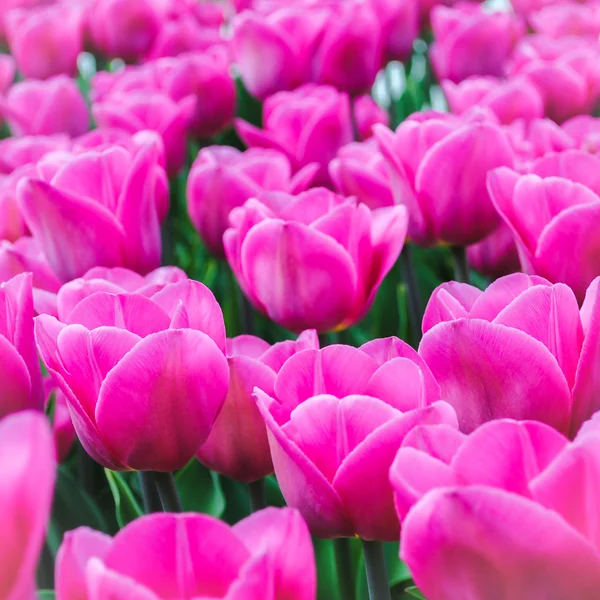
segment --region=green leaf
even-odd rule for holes
[[[407,588],[405,591],[406,596],[410,598],[415,598],[421,600],[426,600],[425,596],[419,591],[417,587],[412,586],[412,587]]]
[[[399,559],[399,544],[396,542],[392,543],[384,543],[384,549],[388,574],[389,585],[390,589],[398,588],[403,589],[410,583],[412,584],[410,573],[405,563]],[[369,598],[364,561],[364,557],[361,555],[357,573],[357,585],[356,600],[368,600]]]
[[[130,522],[143,515],[144,513],[128,484],[120,473],[105,469],[105,472],[115,504],[115,514],[118,525],[122,528]]]
[[[279,485],[275,476],[271,475],[265,478],[265,490],[267,505],[269,506],[282,507],[286,506],[285,500],[281,492]]]
[[[215,517],[221,517],[225,510],[226,503],[219,476],[205,467],[194,458],[186,467],[177,473],[175,477],[178,489],[182,502],[185,511],[199,512],[211,515]]]
[[[55,592],[52,590],[39,590],[37,593],[37,600],[54,600],[55,598]]]

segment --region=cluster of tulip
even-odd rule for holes
[[[0,600],[159,600],[219,598],[226,600],[457,600],[600,599],[600,117],[600,3],[518,0],[501,12],[481,4],[406,0],[3,0],[0,12],[0,92],[0,461]]]

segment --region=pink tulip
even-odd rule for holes
[[[67,533],[57,555],[56,574],[57,596],[60,600],[80,600],[90,598],[110,598],[114,600],[168,600],[176,598],[210,598],[228,600],[316,600],[316,571],[312,544],[306,525],[295,510],[269,508],[252,515],[232,527],[210,516],[193,513],[183,514],[156,514],[145,516],[129,524],[113,538],[84,527]]]
[[[418,36],[420,27],[419,0],[369,0],[381,24],[384,49],[384,63],[392,60],[405,61],[412,53],[413,43]]]
[[[14,136],[48,136],[64,133],[73,137],[85,133],[89,127],[89,115],[87,106],[84,99],[75,82],[65,75],[59,75],[44,81],[27,80],[15,84],[11,87],[6,96],[0,99],[0,112],[8,123]]]
[[[448,79],[457,83],[473,75],[485,75],[502,76],[504,64],[518,41],[526,33],[523,22],[509,13],[489,13],[477,4],[459,3],[451,8],[438,6],[432,10],[431,21],[434,43],[431,48],[431,59],[434,70],[439,79]]]
[[[376,138],[389,170],[391,187],[396,203],[406,206],[410,214],[409,237],[418,245],[431,245],[442,242],[454,245],[469,245],[480,241],[496,229],[500,219],[490,199],[485,183],[487,172],[496,166],[512,166],[514,155],[505,132],[485,115],[467,115],[463,118],[441,113],[416,113],[403,122],[394,133],[383,127],[376,127]]]
[[[388,171],[385,161],[378,149],[376,139],[358,143],[352,143],[340,148],[335,159],[329,163],[329,173],[337,191],[344,196],[353,196],[373,210],[379,208],[393,205],[394,201],[390,185]]]
[[[51,432],[44,414],[28,411],[6,417],[0,421],[0,478],[2,482],[0,489],[0,537],[2,541],[2,559],[0,563],[0,597],[6,600],[23,600],[35,597],[35,576],[37,563],[46,535],[46,528],[50,515],[56,470],[56,461]]]
[[[300,511],[314,534],[320,537],[359,536],[369,540],[393,541],[398,539],[399,527],[388,477],[390,466],[400,444],[413,427],[427,423],[447,423],[456,427],[456,416],[449,405],[439,400],[439,389],[430,372],[412,348],[395,338],[370,341],[360,349],[338,345],[299,352],[286,361],[275,381],[273,397],[256,387],[257,404],[266,423],[275,472],[287,503]]]
[[[343,2],[316,3],[303,1],[264,13],[245,11],[233,19],[232,51],[243,81],[250,93],[263,100],[276,92],[292,89],[309,82],[334,86],[340,90],[356,95],[367,92],[373,84],[382,61],[381,24],[373,7],[357,0],[347,0]]]
[[[241,208],[234,209],[230,216],[231,228],[226,231],[223,238],[226,256],[245,294],[256,307],[277,323],[293,331],[314,328],[321,332],[348,327],[359,320],[367,311],[374,300],[379,286],[398,258],[405,239],[408,219],[404,207],[390,207],[371,212],[368,207],[352,199],[339,196],[322,187],[294,196],[279,192],[264,193],[259,200],[250,200]]]
[[[61,284],[48,264],[47,260],[36,241],[29,237],[22,237],[14,243],[0,240],[0,281],[5,282],[13,277],[22,273],[32,273],[33,301],[35,312],[39,314],[46,313],[56,315],[56,296]]]
[[[19,207],[29,229],[38,241],[55,273],[64,282],[80,276],[93,266],[123,266],[144,273],[158,267],[161,256],[160,221],[165,216],[167,204],[165,175],[157,166],[159,149],[155,143],[150,143],[134,154],[120,146],[98,151],[90,151],[79,154],[56,154],[47,156],[38,163],[38,178],[26,178],[19,184],[17,192]]]
[[[4,20],[7,14],[14,9],[20,9],[35,8],[47,4],[47,0],[4,0],[0,5],[0,41],[6,43],[4,25]]]
[[[509,75],[519,74],[528,78],[538,89],[545,105],[545,115],[559,123],[579,114],[592,112],[600,98],[600,50],[584,40],[570,37],[555,40],[541,36],[527,36],[516,49],[508,71]]]
[[[57,459],[59,463],[64,462],[68,456],[73,446],[76,436],[68,408],[68,404],[64,395],[60,390],[55,388],[51,378],[47,377],[44,381],[44,386],[46,410],[52,405],[52,430],[56,451]]]
[[[406,562],[417,585],[429,600],[448,600],[458,597],[527,600],[534,598],[573,598],[591,600],[597,598],[600,581],[600,550],[594,511],[587,508],[597,503],[597,481],[600,440],[597,423],[593,423],[571,444],[539,426],[501,422],[487,425],[488,437],[477,431],[465,441],[452,460],[450,469],[460,481],[427,494],[412,509],[403,524],[401,557]],[[437,474],[432,469],[437,459],[432,457],[421,464],[422,479],[417,474],[419,467],[412,462],[410,478],[421,486],[432,473],[435,479],[448,468],[440,460]]]
[[[0,173],[10,174],[16,169],[25,165],[34,164],[45,155],[56,150],[70,150],[72,143],[68,136],[61,134],[47,136],[28,136],[16,138],[12,137],[0,141]]]
[[[160,4],[157,0],[92,0],[86,12],[86,21],[87,33],[94,48],[109,58],[121,58],[127,61],[134,61],[142,56],[149,50],[161,27],[162,10]]]
[[[2,54],[0,57],[0,94],[4,94],[14,82],[16,71],[16,66],[13,56],[6,54]]]
[[[522,267],[525,272],[538,274],[554,282],[564,282],[572,288],[579,300],[583,300],[587,288],[593,279],[600,274],[600,240],[597,234],[597,227],[600,222],[600,184],[597,173],[600,168],[600,158],[579,150],[572,150],[549,154],[533,163],[529,174],[521,175],[507,168],[491,171],[489,178],[489,190],[499,213],[511,229],[518,248]],[[577,261],[572,260],[572,252],[576,252]]]
[[[518,251],[510,228],[503,221],[497,229],[483,240],[467,248],[467,257],[469,265],[476,270],[484,275],[496,278],[516,272],[520,270],[520,263]]]
[[[574,435],[583,421],[599,408],[597,365],[600,357],[600,318],[597,280],[590,287],[581,314],[574,293],[564,284],[552,285],[542,277],[514,274],[497,280],[483,292],[472,286],[452,282],[443,284],[435,290],[427,306],[423,320],[423,337],[418,352],[432,371],[442,390],[442,398],[455,407],[462,432],[470,432],[486,421],[499,418],[530,419],[542,421],[565,433],[569,431]]]
[[[547,6],[530,15],[528,19],[532,27],[536,32],[556,38],[568,36],[588,37],[591,42],[595,42],[600,34],[600,5],[592,3],[586,4],[565,2]]]
[[[494,77],[472,76],[457,84],[447,80],[442,81],[442,88],[446,96],[451,111],[459,115],[469,111],[476,106],[488,108],[496,115],[501,123],[508,124],[518,119],[522,119],[526,121],[542,117],[544,113],[544,103],[536,87],[526,79],[518,76],[507,80],[501,80]]]
[[[263,130],[259,129],[240,119],[236,120],[236,128],[246,146],[275,149],[285,154],[291,162],[294,172],[311,163],[318,163],[322,167],[316,179],[320,185],[329,182],[326,170],[329,161],[334,158],[338,149],[354,140],[349,97],[329,86],[317,86],[308,84],[303,86],[292,92],[280,92],[268,98],[264,104],[263,113]]]
[[[178,102],[173,101],[165,94],[158,92],[143,91],[127,93],[112,93],[101,101],[94,103],[92,107],[92,115],[100,128],[120,128],[132,134],[146,130],[154,131],[161,136],[164,146],[168,174],[173,175],[178,173],[185,163],[186,157],[186,138],[187,130],[195,108],[195,101],[193,97],[189,96]]]
[[[187,280],[186,273],[177,266],[160,267],[144,276],[125,268],[119,267],[112,268],[94,267],[82,276],[63,285],[57,293],[57,317],[64,322],[68,322],[71,313],[79,303],[96,292],[106,292],[114,294],[124,294],[133,293],[150,298],[169,285]]]
[[[32,275],[23,273],[16,276],[4,283],[0,283],[0,306],[2,306],[2,316],[0,320],[0,371],[3,384],[0,393],[0,417],[10,413],[26,409],[42,410],[43,406],[42,378],[35,346],[33,327],[34,313],[32,291]]]
[[[389,127],[389,117],[388,112],[377,104],[370,95],[366,94],[355,99],[353,103],[354,118],[355,118],[358,136],[359,140],[366,140],[372,137],[373,133],[373,127],[379,123]]]
[[[600,119],[598,118],[586,115],[580,115],[568,120],[562,124],[562,130],[575,141],[575,147],[597,155],[600,151]]]
[[[258,480],[272,473],[273,468],[265,424],[252,396],[255,386],[268,394],[273,395],[273,388],[277,374],[289,357],[300,351],[320,347],[315,330],[310,330],[301,334],[296,341],[284,341],[271,346],[266,342],[253,336],[243,335],[236,338],[227,340],[227,353],[230,377],[228,395],[208,438],[197,454],[197,458],[211,469],[232,478],[246,483]]]
[[[150,297],[137,293],[96,292],[77,303],[63,323],[46,314],[36,317],[36,339],[41,356],[55,383],[65,395],[77,434],[86,451],[100,464],[116,470],[140,470],[173,471],[185,466],[206,440],[225,399],[229,374],[225,355],[225,331],[222,313],[212,293],[199,282],[184,280],[166,286]]]
[[[190,171],[187,186],[188,211],[192,222],[200,234],[205,244],[212,253],[219,256],[224,256],[223,235],[229,224],[229,215],[232,209],[242,206],[249,199],[257,196],[263,191],[280,191],[293,194],[304,191],[311,183],[318,166],[314,164],[305,166],[293,178],[289,161],[285,155],[275,150],[254,148],[242,153],[236,149],[225,146],[211,146],[201,150]]]
[[[10,175],[0,175],[0,240],[7,240],[13,242],[26,235],[28,231],[19,211],[16,199],[16,188],[21,179],[35,173],[35,169],[34,165],[27,165],[14,170]]]
[[[46,6],[10,11],[3,21],[10,49],[16,61],[19,70],[26,78],[45,79],[59,74],[74,75],[77,70],[77,59],[83,48],[82,13],[79,7],[63,2]]]

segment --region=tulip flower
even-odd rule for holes
[[[431,13],[431,23],[434,41],[430,51],[430,56],[434,70],[439,79],[448,79],[457,83],[473,75],[485,75],[502,76],[505,62],[512,52],[516,44],[526,31],[522,20],[506,12],[487,13],[480,5],[460,2],[453,7],[436,6]]]
[[[582,422],[600,407],[598,389],[597,366],[600,354],[598,279],[591,285],[581,313],[573,291],[564,284],[551,284],[542,277],[514,274],[497,280],[483,292],[471,286],[454,282],[443,284],[435,290],[427,306],[423,320],[423,338],[419,347],[419,354],[428,365],[442,390],[442,397],[455,408],[462,431],[469,433],[486,421],[499,418],[530,419],[547,423],[561,432],[575,434]]]
[[[14,170],[10,175],[0,175],[0,240],[6,240],[14,242],[28,233],[27,228],[20,214],[16,200],[16,189],[20,180],[35,173],[35,169],[34,165],[27,165]]]
[[[76,304],[64,322],[47,315],[36,317],[36,338],[40,354],[54,382],[65,395],[78,437],[89,455],[105,467],[117,470],[173,471],[185,466],[206,440],[225,399],[229,375],[225,352],[225,331],[222,313],[212,293],[199,282],[184,280],[167,286],[150,297],[135,293],[96,292]]]
[[[0,112],[6,120],[14,136],[50,136],[63,133],[73,137],[83,134],[88,130],[90,122],[87,105],[75,82],[65,75],[59,75],[43,81],[26,80],[13,85],[8,92],[5,97],[0,98]]]
[[[386,63],[392,60],[404,61],[412,54],[413,44],[418,36],[420,27],[419,0],[369,0],[381,24],[384,52],[384,62]]]
[[[373,84],[382,61],[381,24],[375,11],[369,4],[354,0],[316,4],[309,1],[300,2],[264,13],[247,11],[235,17],[233,23],[232,51],[245,86],[257,98],[264,99],[277,92],[293,89],[308,82],[330,85],[354,95],[367,92]]]
[[[21,181],[17,190],[19,208],[29,229],[42,248],[52,269],[63,282],[79,277],[93,266],[125,266],[144,274],[160,265],[161,245],[159,219],[164,215],[166,203],[164,181],[160,177],[157,165],[158,147],[152,142],[133,155],[122,147],[116,146],[107,150],[85,152],[78,155],[48,156],[38,164],[38,178],[27,178]]]
[[[467,248],[467,259],[470,266],[482,274],[494,278],[496,278],[516,272],[520,270],[520,263],[518,251],[511,230],[505,223],[501,223],[497,229],[483,240]]]
[[[51,269],[44,255],[36,241],[30,237],[23,237],[12,243],[5,241],[0,241],[0,282],[5,282],[22,273],[32,273],[33,301],[35,312],[39,314],[46,313],[56,315],[56,294],[60,288],[61,283]]]
[[[67,533],[57,555],[56,574],[57,597],[61,600],[78,600],[82,598],[111,598],[115,600],[169,600],[173,598],[210,598],[228,600],[316,600],[316,571],[312,543],[306,526],[299,514],[290,508],[268,508],[241,521],[232,527],[210,516],[195,513],[179,514],[156,514],[145,516],[129,524],[113,538],[85,527]]]
[[[236,120],[237,131],[247,146],[280,150],[290,159],[294,172],[311,163],[317,163],[322,166],[315,183],[323,184],[329,181],[326,170],[330,160],[334,158],[339,148],[353,141],[353,131],[349,97],[329,86],[317,86],[308,84],[292,92],[280,92],[270,97],[265,101],[263,109],[263,130],[259,129],[240,119]]]
[[[4,94],[10,87],[13,84],[16,72],[16,66],[13,56],[6,54],[0,55],[0,94]]]
[[[544,102],[546,116],[559,123],[579,114],[591,112],[600,100],[600,68],[599,61],[600,51],[594,46],[582,39],[568,37],[557,40],[534,35],[525,37],[516,49],[507,70],[510,76],[517,74],[527,77],[537,88]]]
[[[512,232],[518,248],[522,267],[525,272],[538,274],[554,282],[564,282],[572,288],[579,300],[583,300],[587,288],[593,279],[600,274],[600,249],[597,228],[600,221],[600,186],[597,175],[600,164],[600,158],[577,149],[549,155],[533,163],[529,174],[521,175],[509,169],[499,169],[491,172],[489,178],[489,189],[496,208]],[[577,261],[573,261],[567,249],[575,249]]]
[[[72,143],[68,136],[61,134],[47,136],[37,136],[11,137],[0,141],[0,173],[10,174],[17,168],[30,164],[34,164],[45,155],[51,152],[61,150],[70,150]]]
[[[359,536],[366,540],[397,541],[399,529],[388,474],[393,459],[405,436],[417,425],[443,423],[456,427],[456,416],[449,405],[439,400],[439,389],[430,372],[413,349],[397,338],[370,341],[360,349],[336,344],[320,350],[304,350],[289,358],[276,376],[273,397],[256,387],[255,394],[259,409],[266,423],[275,472],[287,503],[301,512],[313,534],[322,537]]]
[[[389,127],[389,117],[388,112],[378,105],[370,95],[366,94],[355,99],[353,105],[354,118],[355,118],[358,136],[358,140],[366,140],[372,137],[373,133],[373,127],[379,123]]]
[[[316,332],[309,330],[301,334],[296,341],[285,341],[271,345],[259,338],[246,334],[227,341],[227,357],[230,375],[228,395],[208,438],[197,454],[197,458],[211,469],[234,479],[247,483],[256,481],[272,473],[273,469],[265,425],[252,395],[255,386],[271,396],[277,374],[287,359],[296,353],[305,349],[319,348],[319,344]]]
[[[591,153],[596,154],[600,151],[600,119],[586,115],[579,115],[564,122],[561,127],[564,132],[574,140],[576,147]]]
[[[94,48],[109,58],[121,58],[126,61],[134,61],[144,55],[150,48],[160,29],[161,24],[162,10],[160,3],[156,0],[91,0],[86,10],[86,27],[88,36]]]
[[[341,197],[322,187],[294,196],[274,192],[262,194],[261,201],[251,199],[241,208],[234,209],[230,216],[231,228],[226,231],[223,238],[226,256],[244,292],[255,307],[277,323],[293,331],[314,328],[321,332],[348,327],[359,320],[371,306],[379,286],[398,258],[406,236],[407,220],[406,210],[400,206],[381,209],[372,212],[363,204],[358,205],[354,199]]]
[[[500,219],[490,199],[485,183],[487,172],[496,166],[513,166],[514,154],[504,131],[484,114],[460,117],[434,112],[412,115],[400,125],[394,133],[383,127],[376,127],[376,138],[389,170],[391,187],[396,203],[406,206],[410,214],[409,237],[415,243],[426,246],[441,242],[453,245],[469,245],[480,241],[496,229]]]
[[[52,5],[26,9],[20,9],[8,12],[4,20],[4,25],[10,49],[16,61],[18,69],[26,78],[44,79],[61,74],[72,76],[77,72],[77,59],[83,48],[82,13],[79,7],[63,2]]]
[[[592,4],[564,3],[545,6],[529,16],[528,20],[535,32],[555,38],[561,38],[567,36],[587,37],[591,42],[595,42],[600,34],[600,6]]]
[[[186,162],[186,134],[195,106],[194,98],[189,96],[177,103],[161,92],[144,92],[140,91],[128,93],[112,93],[101,101],[95,102],[92,107],[92,115],[100,128],[120,128],[131,134],[147,130],[154,131],[161,136],[164,146],[168,173],[175,176]]]
[[[0,597],[7,600],[21,600],[35,597],[35,579],[37,563],[46,535],[46,528],[50,515],[56,471],[56,461],[52,437],[48,423],[44,415],[38,412],[26,411],[6,417],[0,421],[0,478],[2,482],[0,489],[0,534],[3,558],[0,562]]]
[[[595,512],[585,507],[596,506],[600,440],[597,423],[588,428],[571,444],[538,428],[535,432],[529,424],[521,427],[508,423],[499,423],[494,434],[486,438],[482,432],[477,442],[470,437],[456,453],[452,463],[457,463],[455,474],[464,480],[457,486],[451,484],[427,494],[412,508],[403,524],[401,556],[423,594],[430,600],[447,600],[458,597],[528,600],[532,598],[573,598],[591,600],[597,598],[600,581],[600,551],[595,525]],[[424,478],[432,473],[433,459],[423,472]],[[419,468],[413,462],[414,475]]]
[[[33,326],[34,313],[32,291],[32,275],[23,273],[16,276],[0,285],[0,304],[3,308],[0,329],[0,372],[3,383],[0,393],[0,417],[10,413],[26,409],[42,410],[43,406],[42,378],[35,345]]]
[[[175,266],[168,266],[158,268],[144,276],[125,268],[119,267],[112,268],[98,267],[92,268],[80,278],[72,280],[61,287],[57,295],[57,316],[62,322],[67,322],[71,313],[79,303],[96,292],[107,292],[115,294],[134,293],[147,297],[151,297],[167,286],[187,279],[185,272]]]
[[[232,209],[242,206],[249,199],[258,195],[263,191],[280,191],[293,194],[304,191],[310,184],[318,167],[316,164],[308,165],[292,177],[290,162],[285,155],[275,150],[252,148],[243,153],[234,148],[223,146],[212,146],[201,149],[190,171],[187,186],[188,213],[192,222],[200,234],[205,244],[212,253],[219,256],[224,256],[223,235],[229,224],[228,218]]]
[[[390,186],[388,171],[385,161],[379,150],[375,138],[361,143],[352,143],[340,148],[335,159],[329,163],[329,173],[336,190],[344,196],[353,196],[373,210],[388,206],[393,206],[394,200]]]
[[[517,76],[507,80],[501,80],[494,77],[474,76],[464,79],[458,85],[449,80],[442,81],[442,88],[446,96],[451,111],[459,115],[469,111],[476,106],[488,108],[496,115],[501,123],[509,124],[518,119],[526,121],[544,117],[544,103],[536,87],[525,78]]]

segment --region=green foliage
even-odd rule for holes
[[[207,514],[217,517],[221,517],[225,511],[226,501],[221,485],[219,475],[210,471],[194,458],[186,467],[177,473],[175,479],[184,510]]]
[[[121,528],[144,514],[142,509],[130,487],[126,481],[123,474],[107,469],[105,469],[106,477],[114,500],[116,521]]]

